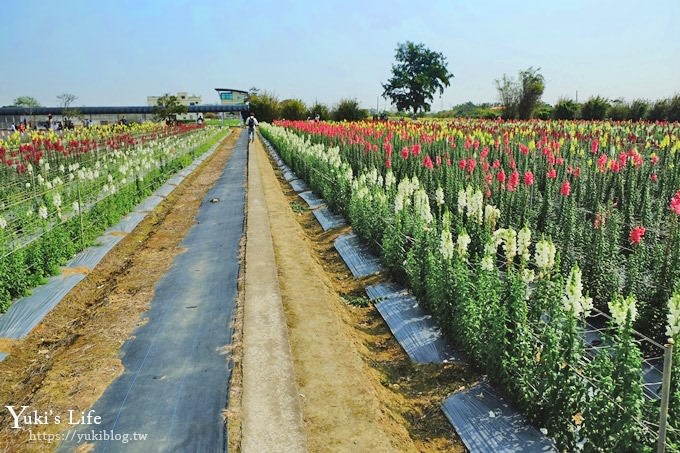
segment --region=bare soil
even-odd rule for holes
[[[348,231],[349,227],[324,232],[309,209],[300,209],[306,205],[284,180],[271,162],[261,170],[268,206],[284,307],[287,315],[297,383],[303,397],[303,411],[310,451],[380,451],[463,452],[465,448],[441,411],[441,403],[450,394],[476,382],[479,376],[467,366],[458,364],[415,365],[408,358],[391,333],[374,306],[360,307],[350,304],[365,297],[364,286],[388,279],[384,274],[363,279],[355,279],[334,248],[333,241],[340,235]]]
[[[104,258],[95,269],[79,269],[66,272],[84,272],[88,276],[24,339],[16,341],[0,340],[0,349],[6,349],[11,355],[0,364],[0,400],[4,405],[29,406],[40,413],[52,411],[51,416],[61,415],[64,421],[67,410],[84,411],[96,401],[107,387],[123,370],[119,357],[119,349],[137,327],[145,322],[143,315],[148,310],[156,283],[171,266],[174,256],[183,252],[179,244],[193,224],[204,196],[221,175],[238,135],[233,133],[219,146],[218,150],[178,187]],[[28,431],[10,429],[11,419],[5,410],[0,415],[0,451],[12,452],[19,451],[51,451],[57,444],[30,440]],[[33,426],[33,434],[56,434],[65,426],[53,424]]]

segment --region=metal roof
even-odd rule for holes
[[[227,88],[215,88],[215,90],[219,92],[222,91],[226,91],[237,92],[241,93],[248,94],[248,91],[241,90],[237,89]]]
[[[96,106],[94,107],[72,107],[68,110],[75,110],[84,115],[91,114],[153,114],[155,111],[155,106]],[[35,107],[31,108],[25,107],[0,107],[0,116],[19,115],[45,115],[49,114],[60,115],[64,112],[64,107]],[[226,112],[238,112],[249,111],[249,104],[235,104],[229,105],[213,104],[209,105],[205,105],[197,105],[187,106],[189,113]]]

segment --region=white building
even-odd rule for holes
[[[178,92],[175,96],[180,104],[185,106],[198,105],[202,103],[202,100],[200,96],[190,95],[186,92]],[[185,114],[179,115],[178,114],[177,119],[181,121],[184,120],[196,120],[200,114],[197,113],[189,113]],[[152,106],[158,106],[158,100],[163,96],[147,96],[147,105]]]

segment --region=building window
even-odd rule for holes
[[[221,92],[220,95],[220,99],[223,100],[233,100],[233,93],[231,92]]]

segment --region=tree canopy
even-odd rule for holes
[[[406,110],[411,110],[415,116],[420,111],[429,112],[435,92],[443,93],[445,87],[450,86],[450,79],[455,76],[448,72],[446,59],[442,53],[433,51],[427,48],[422,44],[415,44],[408,41],[397,46],[395,57],[396,63],[392,65],[392,76],[386,83],[382,84],[384,91],[382,97],[390,99],[400,112]]]
[[[36,98],[29,96],[19,96],[13,101],[13,106],[20,107],[25,107],[32,108],[41,106],[40,102]]]
[[[539,73],[540,68],[529,67],[528,69],[519,72],[518,80],[516,80],[504,74],[501,79],[496,79],[495,83],[499,95],[499,99],[503,107],[503,117],[509,118],[529,119],[533,117],[536,107],[540,104],[540,100],[545,88],[544,77]]]
[[[157,104],[154,109],[156,117],[160,120],[169,120],[174,121],[177,115],[186,113],[188,110],[187,106],[181,104],[176,96],[166,93],[166,94],[157,99]]]

